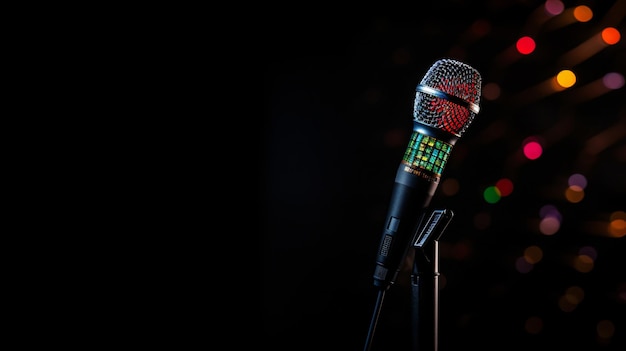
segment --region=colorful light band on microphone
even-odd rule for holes
[[[405,171],[424,178],[430,181],[434,181],[438,182],[452,150],[452,145],[427,135],[423,134],[418,131],[413,131],[409,141],[409,144],[405,152],[402,162],[405,166]]]

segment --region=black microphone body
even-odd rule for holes
[[[374,273],[374,285],[381,289],[387,289],[394,283],[424,215],[438,187],[442,172],[454,145],[469,125],[478,111],[481,79],[479,74],[473,68],[454,60],[444,59],[436,62],[429,70],[417,89],[414,110],[413,131],[402,161],[397,170],[389,207],[376,257],[376,265]]]

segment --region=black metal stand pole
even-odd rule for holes
[[[438,327],[439,319],[439,254],[438,241],[452,218],[453,212],[446,210],[435,210],[417,235],[413,244],[414,254],[411,278],[412,336],[414,351],[438,351],[439,333]]]
[[[411,278],[411,312],[413,349],[417,351],[435,351],[434,341],[436,326],[434,322],[434,294],[434,281],[432,265],[421,251],[416,249],[415,256]]]

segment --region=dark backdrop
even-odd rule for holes
[[[374,260],[395,175],[411,132],[414,89],[431,65],[440,58],[453,58],[471,65],[482,74],[483,84],[494,83],[500,88],[499,96],[481,99],[481,112],[454,148],[441,180],[456,179],[460,190],[447,195],[439,189],[430,205],[452,209],[456,215],[441,239],[440,350],[528,350],[547,346],[557,349],[623,350],[626,345],[626,237],[606,235],[610,216],[626,209],[626,116],[624,87],[601,94],[599,88],[582,89],[611,71],[625,75],[626,52],[623,38],[574,65],[564,64],[563,56],[609,24],[624,33],[625,1],[564,2],[566,12],[578,5],[589,5],[595,16],[588,22],[566,23],[566,14],[553,18],[542,17],[544,1],[461,1],[443,0],[404,7],[364,5],[354,8],[316,3],[292,5],[273,9],[275,14],[263,17],[262,56],[268,57],[265,68],[266,133],[264,142],[263,225],[263,338],[266,348],[296,350],[362,350],[377,295],[372,283]],[[372,350],[411,350],[407,275],[405,271],[386,296]],[[519,98],[564,68],[577,73],[577,84],[568,90],[528,100]],[[541,234],[539,227],[541,207],[552,204],[561,214],[560,230],[552,235]],[[563,197],[570,174],[583,174],[587,180],[584,200],[572,204]],[[483,200],[483,191],[503,177],[513,181],[514,192],[492,204]],[[541,248],[543,256],[527,273],[518,272],[515,265],[530,245]],[[543,157],[530,162],[521,155],[522,142],[532,135],[543,142]],[[529,56],[514,53],[514,44],[521,35],[535,35],[537,49]],[[590,248],[594,254],[593,268],[583,273],[574,267],[578,253]],[[574,286],[584,293],[573,309],[567,310],[567,290]],[[608,324],[610,337],[599,340],[597,331]],[[530,321],[539,321],[534,332],[525,328]]]

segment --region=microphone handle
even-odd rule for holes
[[[424,212],[423,210],[428,207],[438,185],[438,181],[429,181],[411,173],[411,168],[402,162],[397,171],[389,208],[377,254],[374,275],[374,285],[385,290],[394,282],[404,257],[416,232],[417,227]]]

